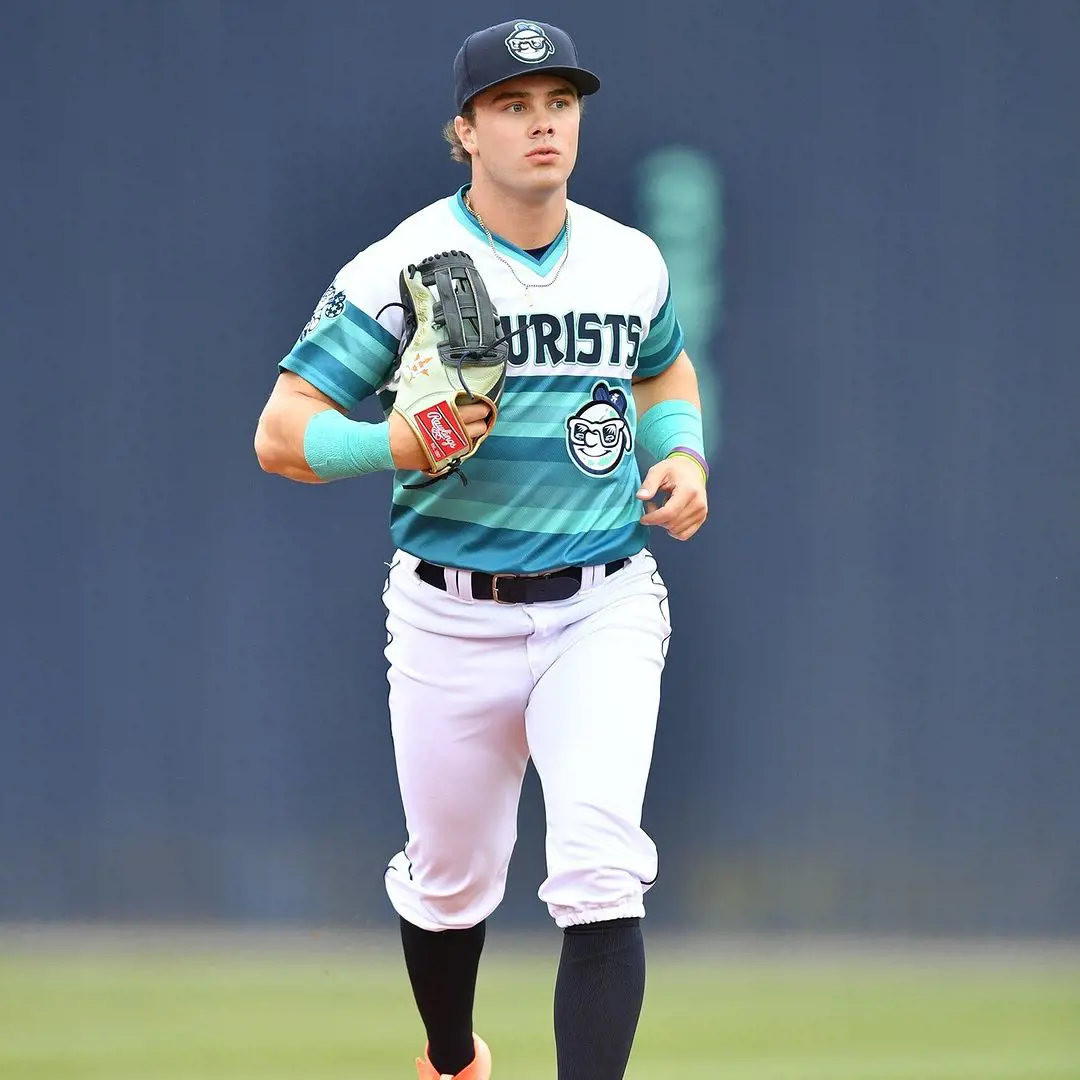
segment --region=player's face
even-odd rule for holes
[[[472,139],[465,144],[473,156],[474,169],[480,170],[500,186],[517,190],[525,194],[536,194],[558,189],[565,184],[576,162],[580,117],[580,108],[576,92],[564,79],[539,73],[509,80],[478,95],[475,101],[475,121],[464,133]]]

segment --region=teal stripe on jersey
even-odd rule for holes
[[[579,515],[586,511],[610,523],[625,523],[636,519],[642,512],[642,504],[635,494],[640,484],[640,473],[635,469],[622,476],[622,469],[617,472],[618,479],[609,491],[600,478],[575,489],[555,481],[533,484],[526,487],[506,480],[490,480],[490,474],[498,475],[498,470],[481,471],[475,458],[464,467],[471,483],[453,498],[442,497],[438,502],[416,498],[414,491],[396,490],[395,501],[400,505],[408,505],[430,516],[440,516],[443,506],[450,508],[448,516],[462,521],[462,514],[453,507],[460,503],[469,503],[474,515],[465,519],[512,527],[506,517],[519,507],[525,511],[551,515],[554,507],[576,522]],[[529,530],[541,532],[581,531],[578,525],[560,530],[543,521],[541,526]],[[471,493],[483,481],[483,499]],[[481,518],[474,512],[482,505],[484,509]],[[496,517],[492,512],[493,505],[501,510]]]
[[[346,302],[342,315],[331,319],[324,316],[314,330],[305,338],[297,343],[278,367],[294,372],[327,394],[344,407],[350,409],[384,383],[389,374],[396,356],[397,340],[373,319],[350,302]]]
[[[566,249],[567,241],[565,225],[543,256],[539,259],[511,242],[494,233],[490,242],[488,236],[473,215],[466,209],[463,196],[468,187],[464,185],[450,201],[451,209],[456,219],[480,240],[486,244],[494,242],[496,249],[541,276],[546,277],[560,261]]]
[[[505,507],[498,519],[500,528],[526,533],[568,535],[598,530],[609,531],[638,521],[643,511],[641,502],[636,500],[633,504],[609,506],[599,513],[593,507],[577,510],[551,506],[535,507],[518,505]],[[490,502],[456,497],[452,500],[440,499],[431,505],[437,509],[438,520],[472,523],[492,517]],[[424,505],[411,505],[411,509],[422,515],[425,511]]]
[[[635,373],[639,378],[653,376],[661,373],[672,365],[685,348],[685,337],[681,326],[676,320],[675,331],[664,350],[654,356],[647,358],[644,364],[639,363]]]
[[[648,539],[647,528],[637,523],[606,531],[596,531],[568,536],[554,536],[425,517],[410,508],[395,506],[391,516],[391,537],[395,546],[437,564],[494,573],[539,573],[571,565],[595,565],[634,555],[645,547]]]
[[[542,376],[515,376],[512,370],[508,375],[500,408],[504,412],[508,410],[518,419],[531,419],[560,415],[565,418],[588,402],[597,383],[602,382],[610,389],[620,389],[632,403],[632,373],[620,368],[620,374],[612,374],[595,370],[581,371],[575,374]]]
[[[572,374],[532,375],[516,375],[512,369],[509,373],[506,386],[516,394],[542,395],[546,398],[559,394],[574,395],[589,395],[595,382],[602,381],[613,388],[617,385],[625,391],[629,389],[631,379],[627,374],[601,372],[597,369],[589,369]]]
[[[685,343],[683,331],[675,312],[670,290],[668,296],[650,327],[649,332],[639,351],[635,375],[639,378],[648,378],[661,373],[671,365],[683,350]]]
[[[515,438],[552,438],[552,418],[544,419],[534,418],[527,421],[514,416],[513,423],[503,423],[499,432],[500,438],[510,439]],[[500,419],[505,421],[507,409],[500,412]],[[561,419],[567,414],[560,411],[557,415],[557,419]]]
[[[639,351],[639,357],[648,356],[660,350],[670,339],[676,320],[674,305],[670,291],[667,298],[651,324],[649,332]]]
[[[372,339],[355,324],[340,318],[324,327],[320,327],[305,341],[322,349],[341,364],[371,386],[381,385],[396,354],[386,352],[380,347],[372,348]]]
[[[441,483],[427,488],[395,490],[394,500],[415,504],[419,491],[427,493],[426,497],[452,500],[458,496],[489,503],[491,514],[483,520],[492,522],[512,504],[529,505],[558,505],[576,509],[591,507],[598,511],[611,502],[627,503],[639,484],[639,471],[636,457],[627,453],[616,469],[608,475],[588,475],[578,470],[571,460],[562,439],[562,458],[553,461],[538,457],[536,444],[520,457],[500,457],[490,452],[490,436],[476,454],[463,465],[469,484],[451,486]],[[508,440],[511,447],[519,446],[523,440]],[[410,483],[421,477],[417,475],[406,479]]]
[[[397,506],[408,506],[425,516],[484,523],[508,529],[549,534],[583,532],[593,528],[606,530],[633,522],[642,515],[642,502],[635,497],[641,479],[635,460],[629,454],[609,477],[584,477],[568,461],[564,447],[562,468],[555,470],[537,462],[522,481],[508,477],[505,464],[477,455],[464,465],[470,484],[447,489],[444,483],[414,490],[395,485],[394,501]],[[531,466],[536,460],[535,452],[525,459]],[[479,453],[487,451],[486,442]]]
[[[500,438],[536,437],[563,437],[566,420],[589,400],[592,383],[584,383],[581,390],[573,394],[551,393],[545,396],[523,395],[517,392],[504,394],[495,428]]]
[[[302,342],[280,361],[278,366],[281,371],[291,371],[331,398],[345,409],[351,409],[374,391],[372,387],[316,345]]]
[[[344,313],[346,319],[371,342],[371,347],[377,351],[381,348],[384,353],[389,353],[392,358],[396,356],[399,341],[393,334],[360,308],[347,301]]]
[[[542,378],[524,378],[515,379],[511,376],[507,381],[500,407],[500,414],[513,412],[515,420],[525,418],[531,419],[570,415],[590,397],[596,378],[576,377],[576,389],[570,391],[548,390],[535,393],[530,384],[548,381]],[[626,393],[629,389],[630,379],[617,380],[605,379],[606,384],[613,389],[617,385]]]
[[[548,481],[530,484],[525,491],[520,484],[504,479],[492,479],[491,476],[501,476],[503,471],[494,463],[480,462],[475,458],[465,467],[471,483],[462,493],[464,497],[473,498],[470,492],[476,485],[474,478],[484,477],[484,501],[489,505],[506,506],[512,504],[539,509],[547,509],[554,506],[573,511],[596,508],[597,502],[602,504],[610,500],[607,491],[601,487],[602,481],[598,479],[578,488],[571,488],[549,477]],[[630,506],[629,495],[640,486],[640,474],[635,472],[624,480],[620,475],[618,487],[630,490],[619,492],[621,498],[613,501]],[[478,469],[483,463],[487,470]]]
[[[512,436],[491,434],[485,441],[482,448],[485,459],[506,462],[534,461],[540,463],[553,463],[568,464],[568,456],[561,431],[557,438],[554,434],[540,438],[520,438]],[[497,422],[495,431],[499,431]]]

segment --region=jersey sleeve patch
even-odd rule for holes
[[[666,299],[651,324],[648,333],[640,348],[635,374],[638,379],[651,377],[660,374],[672,364],[684,349],[684,334],[676,314],[672,297],[669,289]]]
[[[369,315],[346,299],[344,294],[332,286],[323,296],[312,317],[289,354],[280,361],[278,370],[288,370],[300,376],[345,408],[352,409],[387,381],[396,358],[398,341],[389,331]]]

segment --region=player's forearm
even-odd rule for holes
[[[325,402],[297,394],[271,396],[260,418],[255,437],[255,452],[261,468],[265,471],[308,484],[326,482],[314,473],[306,458],[305,449],[305,433],[311,418],[330,408]]]
[[[676,454],[697,461],[704,479],[708,479],[709,469],[705,456],[699,389],[693,366],[686,353],[682,352],[673,364],[659,375],[632,383],[638,417],[637,444],[659,461]]]
[[[697,379],[692,363],[686,353],[682,352],[675,361],[661,374],[649,378],[633,381],[632,388],[636,410],[639,417],[654,405],[664,401],[673,400],[688,401],[700,411],[701,405]]]
[[[413,471],[428,469],[429,465],[424,449],[404,419],[395,412],[387,422],[371,423],[349,420],[330,398],[315,391],[293,376],[283,375],[275,387],[260,418],[255,438],[255,453],[263,470],[300,482],[320,483],[394,469]],[[460,411],[462,422],[473,439],[486,432],[487,406],[465,405]]]

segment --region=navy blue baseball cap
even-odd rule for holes
[[[600,87],[600,80],[595,74],[579,65],[576,47],[567,32],[549,24],[526,20],[513,20],[475,32],[466,38],[454,61],[454,100],[459,114],[476,94],[506,80],[522,75],[541,72],[565,77],[583,95],[594,94]]]

